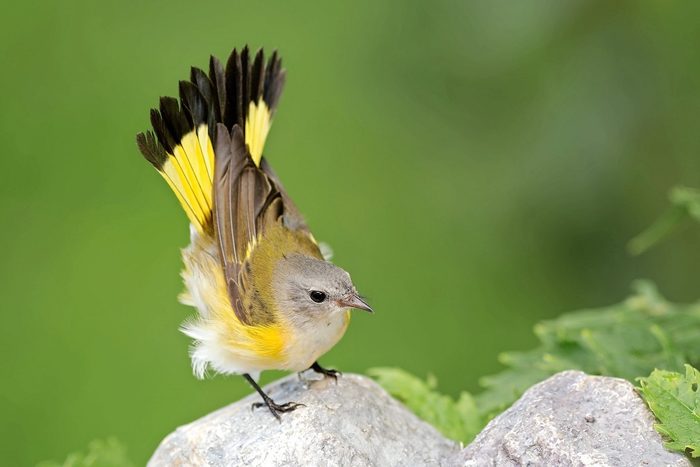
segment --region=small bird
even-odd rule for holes
[[[257,384],[261,371],[274,369],[300,372],[309,369],[336,379],[340,372],[319,366],[318,358],[334,346],[345,333],[350,317],[350,309],[373,310],[358,293],[348,273],[325,259],[319,246],[300,213],[263,155],[264,146],[285,80],[285,71],[276,51],[266,61],[262,48],[252,57],[247,46],[239,52],[233,49],[224,68],[218,58],[210,57],[208,73],[192,66],[189,81],[179,81],[179,98],[161,97],[158,109],[151,109],[150,118],[153,130],[138,134],[136,140],[140,152],[160,173],[175,194],[190,221],[190,244],[182,251],[184,291],[179,298],[181,302],[197,309],[197,316],[183,323],[180,330],[193,339],[190,353],[194,375],[202,380],[209,369],[218,373],[243,375],[264,400],[254,407],[266,406],[275,417],[298,408],[301,404],[291,402],[277,404]]]

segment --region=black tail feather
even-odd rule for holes
[[[285,82],[285,72],[282,68],[282,62],[275,50],[266,62],[264,53],[261,48],[251,60],[250,49],[246,45],[240,52],[234,48],[227,61],[225,69],[216,57],[210,56],[209,74],[198,68],[192,67],[189,81],[181,81],[179,87],[179,100],[172,97],[161,97],[158,109],[151,109],[151,122],[154,132],[137,134],[137,144],[144,157],[157,167],[162,166],[166,153],[171,153],[180,142],[183,136],[202,124],[207,124],[211,141],[215,141],[216,123],[224,123],[229,130],[238,124],[244,131],[247,113],[251,102],[257,103],[262,99],[273,115]]]

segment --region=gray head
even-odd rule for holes
[[[326,261],[303,255],[289,255],[277,264],[274,276],[274,287],[277,303],[282,308],[308,317],[321,316],[354,308],[372,312],[370,306],[360,297],[355,288],[348,273],[342,269]]]

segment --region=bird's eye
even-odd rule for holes
[[[320,291],[313,290],[309,292],[310,299],[317,303],[321,303],[326,300],[326,295],[324,292]]]

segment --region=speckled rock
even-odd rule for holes
[[[369,379],[358,375],[344,374],[336,384],[332,378],[304,382],[293,374],[266,387],[266,392],[279,403],[294,401],[307,405],[291,413],[283,414],[280,423],[264,408],[251,410],[251,404],[260,400],[258,395],[254,394],[178,429],[163,440],[149,462],[148,466],[247,466],[251,465],[278,466],[392,466],[451,465],[459,452],[459,445],[443,437],[432,427],[420,420]]]
[[[567,371],[556,375],[532,387],[509,409],[489,423],[473,442],[456,457],[455,465],[470,466],[675,466],[691,467],[688,457],[665,450],[660,435],[652,428],[656,420],[630,383],[622,379],[591,376],[575,371]]]

